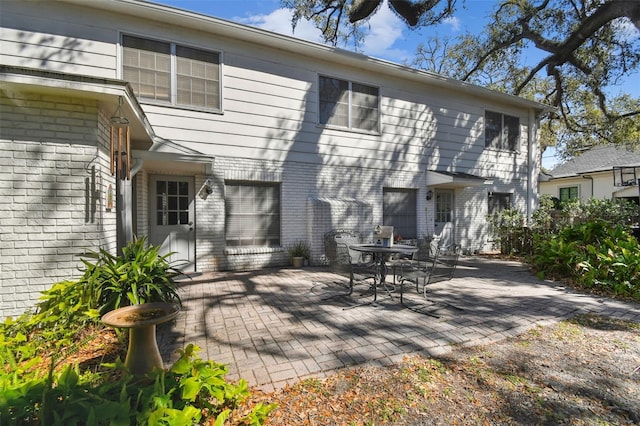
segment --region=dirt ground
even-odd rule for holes
[[[255,393],[248,406],[258,402],[279,404],[278,408],[269,415],[268,425],[519,425],[623,425],[640,424],[640,324],[591,315],[583,315],[550,327],[538,327],[518,337],[486,346],[467,348],[453,348],[450,355],[440,358],[407,357],[402,364],[384,368],[365,367],[343,370],[325,379],[307,379],[291,387],[268,394]]]

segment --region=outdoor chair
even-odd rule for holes
[[[363,253],[350,249],[350,245],[360,243],[360,235],[357,231],[340,229],[327,232],[324,237],[325,247],[325,254],[327,263],[333,271],[349,277],[349,289],[348,296],[352,293],[355,282],[370,279],[374,279],[374,286],[376,282],[376,266],[372,258],[367,256]]]
[[[427,299],[428,286],[433,283],[452,279],[457,265],[460,253],[460,247],[456,246],[449,247],[436,247],[434,255],[425,260],[417,260],[403,265],[399,274],[401,303],[403,304],[404,287],[406,282],[415,283],[416,293],[421,294]]]
[[[435,255],[438,249],[440,240],[439,236],[432,237],[434,238],[422,240],[417,242],[418,251],[410,255],[399,255],[392,259],[387,263],[392,269],[393,273],[394,285],[400,281],[403,267],[408,268],[420,261],[429,262]]]
[[[373,285],[377,285],[377,277],[376,272],[377,265],[371,260],[362,256],[362,253],[350,250],[348,245],[344,243],[337,243],[338,263],[339,267],[349,275],[349,294],[353,292],[353,287],[356,281],[364,281],[371,278],[373,281]]]

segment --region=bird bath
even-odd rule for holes
[[[180,309],[174,304],[160,302],[156,303],[148,303],[123,307],[107,313],[102,317],[102,323],[115,328],[129,328],[129,341],[125,364],[133,374],[144,374],[156,368],[163,368],[163,364],[156,341],[156,325],[169,321],[176,317]]]

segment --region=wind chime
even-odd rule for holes
[[[119,97],[117,109],[114,114],[110,119],[111,126],[110,129],[110,168],[112,176],[117,175],[120,180],[130,180],[131,153],[130,144],[130,136],[129,121],[124,115],[122,108],[122,97]]]

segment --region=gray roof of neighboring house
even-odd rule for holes
[[[586,173],[601,171],[612,170],[614,166],[621,166],[640,167],[640,150],[633,150],[623,146],[604,145],[594,147],[584,152],[570,160],[564,163],[559,165],[547,174],[555,178],[573,176]]]

